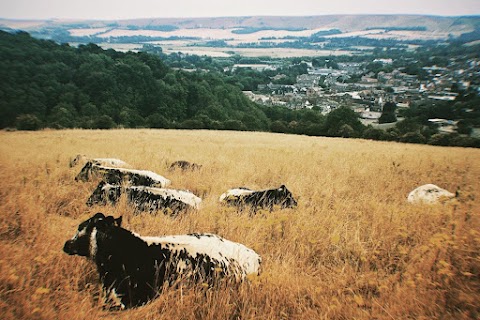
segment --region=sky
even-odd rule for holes
[[[187,17],[262,16],[292,16],[339,14],[421,14],[447,16],[470,15],[480,15],[480,0],[288,0],[165,0],[39,0],[0,0],[0,18],[21,19],[89,19],[110,20],[139,18],[172,17],[180,18]]]

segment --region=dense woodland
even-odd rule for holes
[[[242,92],[256,86],[257,82],[269,78],[269,73],[261,73],[248,69],[226,74],[222,72],[223,63],[206,57],[154,54],[143,52],[118,52],[111,49],[105,50],[93,43],[74,47],[49,40],[37,40],[25,32],[9,33],[0,31],[0,128],[15,128],[21,130],[35,130],[43,128],[90,128],[105,129],[122,127],[127,128],[147,127],[152,128],[246,130],[281,132],[312,135],[351,137],[418,143],[480,147],[480,140],[457,134],[450,135],[440,134],[426,120],[430,117],[457,118],[466,107],[475,111],[461,126],[467,135],[478,124],[479,100],[477,94],[465,93],[455,104],[417,105],[406,114],[406,121],[398,122],[395,128],[384,131],[362,125],[357,116],[347,105],[324,116],[317,110],[291,110],[286,108],[259,106],[245,97]],[[305,71],[306,66],[299,63],[293,63],[282,71],[291,79]],[[209,71],[186,72],[172,67],[184,67],[186,64]]]

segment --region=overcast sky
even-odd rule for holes
[[[116,19],[166,17],[217,17],[221,16],[296,15],[351,14],[417,14],[440,15],[480,15],[480,0],[289,0],[149,0],[0,0],[0,18],[31,19],[60,18],[87,19]]]

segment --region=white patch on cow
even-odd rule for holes
[[[121,168],[127,168],[131,166],[127,163],[119,159],[111,158],[95,158],[91,160],[99,165],[105,166],[109,166]]]
[[[408,194],[407,201],[410,203],[419,203],[434,204],[439,202],[442,198],[447,199],[454,198],[455,194],[452,193],[435,185],[431,184],[426,184],[415,189]]]
[[[207,255],[212,259],[224,264],[227,268],[231,268],[236,275],[243,279],[247,274],[258,274],[260,269],[261,258],[256,252],[242,244],[230,241],[213,234],[199,234],[195,235],[178,235],[159,237],[139,237],[149,245],[159,245],[170,250],[174,253],[179,253],[184,251],[194,258],[199,254]]]
[[[188,267],[186,262],[184,261],[178,261],[176,268],[176,271],[179,273],[184,273],[185,270],[187,270],[187,266]]]
[[[77,231],[77,233],[73,236],[71,240],[73,240],[73,241],[86,235],[86,228],[82,228],[84,229]]]
[[[97,165],[108,166],[117,167],[121,167],[126,168],[131,167],[129,164],[122,160],[114,158],[90,158],[84,155],[78,154],[70,163],[71,167],[75,166],[81,162],[85,163],[86,162],[90,161]]]
[[[97,229],[95,228],[94,227],[90,235],[89,249],[90,257],[91,259],[95,259],[95,257],[97,253],[98,248],[97,245],[97,241],[96,237],[97,233]]]
[[[255,192],[256,191],[248,189],[242,188],[239,188],[235,189],[230,189],[225,193],[222,194],[219,199],[220,201],[224,201],[228,200],[232,198],[237,198],[241,196],[251,194]]]
[[[199,209],[200,204],[202,200],[191,192],[183,190],[167,189],[163,188],[145,187],[140,187],[132,186],[131,189],[136,190],[143,190],[149,192],[153,194],[159,195],[165,198],[168,197],[173,198],[179,201],[187,204],[196,209]]]
[[[136,174],[142,176],[147,177],[151,179],[161,186],[162,188],[167,186],[171,184],[170,180],[154,172],[146,170],[138,170],[134,169],[118,168],[112,167],[93,164],[92,168],[96,168],[93,170],[115,170],[128,174],[128,173],[132,174]]]

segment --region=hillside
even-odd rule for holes
[[[263,133],[172,130],[48,130],[36,132],[0,132],[0,163],[1,169],[0,200],[0,313],[3,319],[335,319],[476,319],[479,314],[480,244],[479,165],[480,150],[456,148],[452,149],[395,143]],[[99,211],[123,218],[124,227],[143,235],[167,235],[197,232],[212,232],[251,247],[263,257],[262,274],[239,287],[187,287],[165,289],[156,300],[141,308],[123,312],[105,310],[95,267],[83,257],[69,256],[61,251],[64,243],[74,235],[79,223]],[[69,159],[79,153],[97,157],[117,157],[138,168],[152,170],[172,180],[172,188],[188,189],[204,198],[199,211],[175,219],[164,215],[134,214],[129,205],[86,207],[85,202],[96,184],[73,181],[80,167],[68,168]],[[298,208],[285,210],[263,211],[253,217],[218,204],[218,196],[229,188],[243,186],[254,188],[276,187],[284,183],[298,200]],[[451,203],[427,206],[407,204],[406,197],[411,190],[425,183],[433,183],[453,192],[458,191],[459,197]],[[181,159],[203,164],[202,170],[191,172],[168,172],[168,163]]]
[[[58,30],[64,30],[74,36],[79,34],[79,30],[83,30],[85,35],[92,35],[91,32],[100,37],[112,37],[131,36],[132,33],[126,31],[135,31],[134,35],[140,35],[150,37],[168,37],[172,36],[193,37],[200,37],[206,39],[224,39],[250,41],[257,40],[263,36],[245,38],[231,31],[241,29],[253,29],[252,33],[264,30],[298,31],[282,34],[286,36],[307,36],[322,30],[337,30],[346,34],[353,32],[365,31],[369,29],[392,30],[416,31],[411,35],[412,38],[433,39],[446,39],[450,36],[456,37],[473,31],[479,26],[480,17],[448,17],[413,15],[328,15],[324,16],[288,17],[270,17],[266,16],[250,17],[187,18],[168,18],[101,21],[83,20],[59,20],[29,21],[0,19],[0,25],[4,28],[19,29],[31,32],[37,32],[47,37]],[[390,38],[399,38],[399,35],[391,34]]]
[[[141,28],[149,28],[157,26],[171,25],[180,28],[190,29],[199,28],[223,29],[238,28],[251,28],[300,29],[330,29],[337,28],[344,32],[358,31],[373,27],[385,28],[398,27],[412,27],[425,26],[427,30],[439,32],[469,32],[474,30],[479,23],[480,18],[475,16],[469,17],[448,17],[417,15],[326,15],[324,16],[278,16],[230,17],[196,18],[172,18],[138,19],[102,21],[96,20],[46,20],[42,21],[28,20],[16,20],[0,19],[0,25],[11,28],[30,30],[41,27],[62,26],[82,26],[95,28],[109,26],[123,27],[134,26]]]

